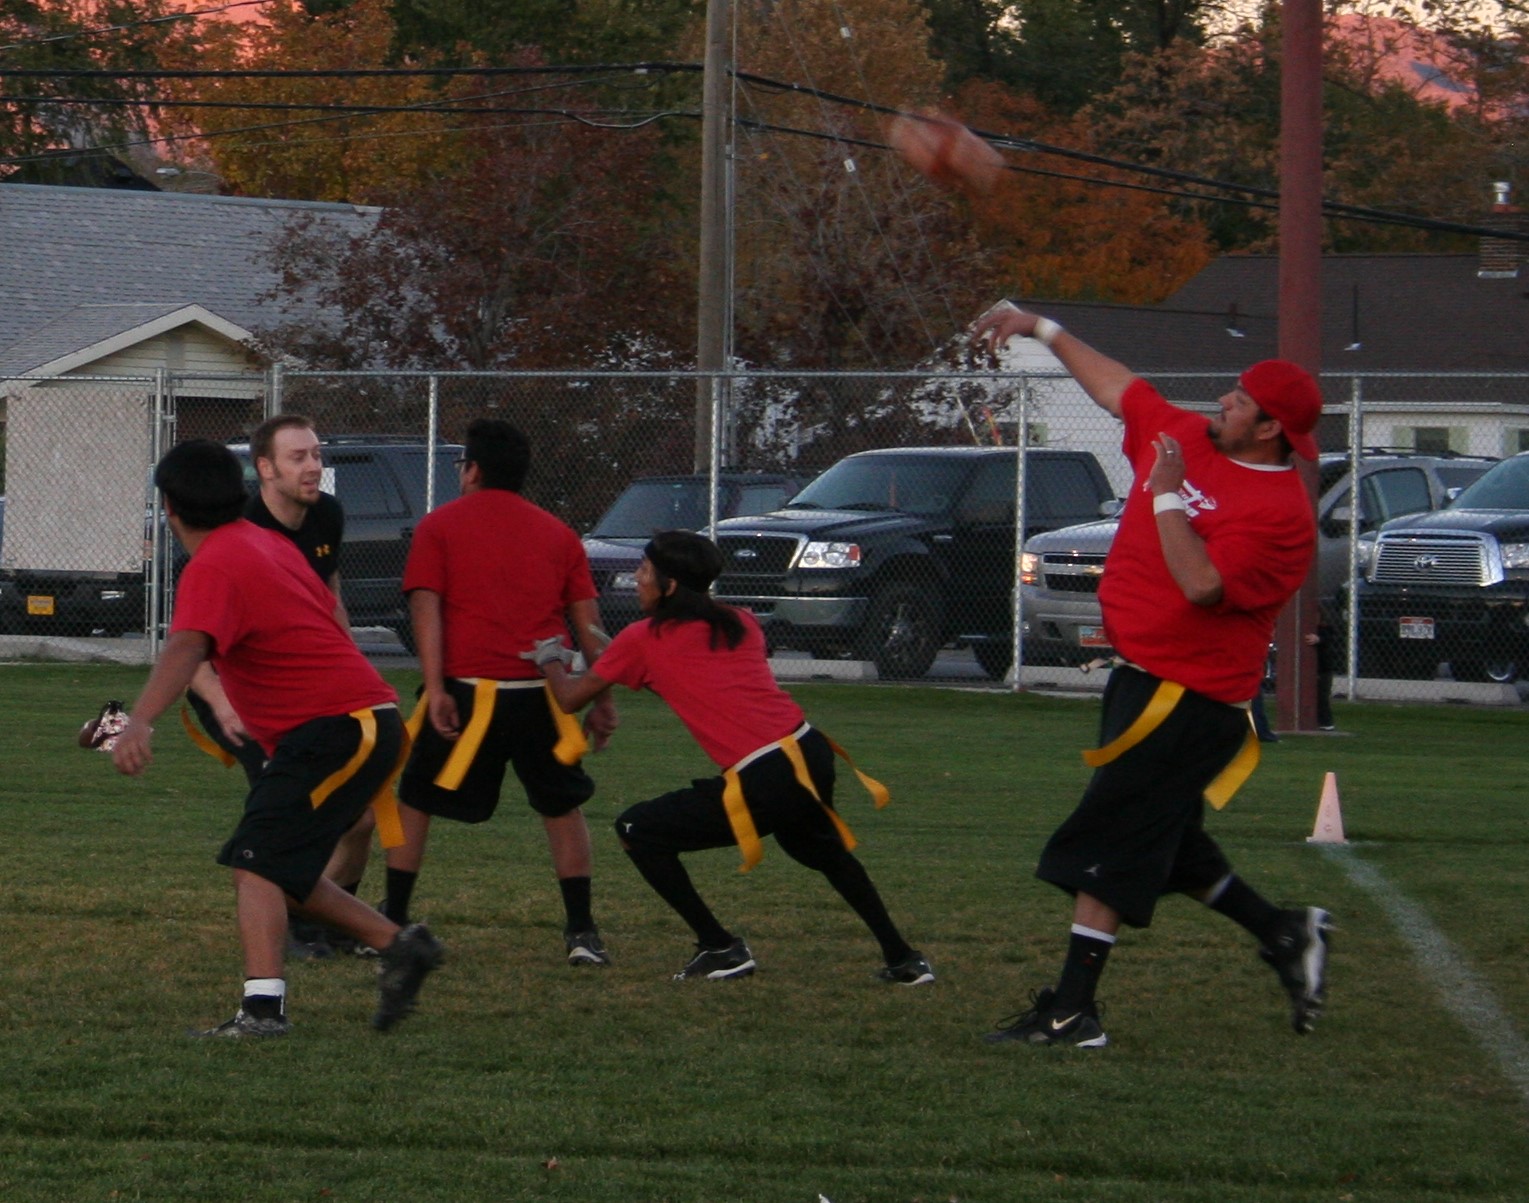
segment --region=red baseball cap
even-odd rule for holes
[[[1256,363],[1244,371],[1239,379],[1239,385],[1257,404],[1264,413],[1280,422],[1285,435],[1295,453],[1309,460],[1318,459],[1318,447],[1311,434],[1321,414],[1322,399],[1319,387],[1311,375],[1298,365],[1285,360],[1271,359]]]

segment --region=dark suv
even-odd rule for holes
[[[323,438],[324,489],[337,495],[345,510],[345,540],[340,566],[342,596],[354,627],[383,627],[396,631],[405,647],[413,649],[407,606],[401,591],[403,567],[415,524],[427,511],[428,446],[416,438],[368,435],[340,435]],[[146,619],[146,571],[110,576],[31,569],[10,571],[0,578],[0,630],[66,635],[115,634],[144,630]],[[454,462],[463,452],[459,444],[435,445],[434,505],[459,496],[460,482]],[[250,491],[258,490],[246,442],[229,445],[244,464]]]
[[[1357,591],[1360,667],[1364,675],[1431,679],[1445,660],[1457,680],[1515,681],[1529,666],[1529,453],[1521,453],[1496,465],[1442,510],[1393,520],[1381,527]]]
[[[1043,534],[1027,542],[1021,564],[1025,659],[1030,663],[1079,664],[1109,652],[1097,594],[1107,554],[1119,524],[1112,519]],[[1436,509],[1498,462],[1484,457],[1422,454],[1374,448],[1360,454],[1359,532],[1372,533],[1393,516]],[[1317,505],[1319,601],[1333,610],[1348,581],[1350,529],[1355,519],[1349,477],[1352,457],[1345,451],[1320,456]]]
[[[710,476],[698,474],[652,476],[632,481],[583,539],[597,589],[602,626],[611,636],[640,617],[633,578],[644,546],[656,531],[672,529],[700,530],[710,522]],[[779,508],[799,490],[804,478],[782,473],[727,471],[719,473],[718,513],[721,518],[765,513]]]
[[[761,621],[772,646],[872,661],[882,678],[917,678],[927,672],[940,648],[950,642],[971,646],[986,672],[1002,677],[1011,661],[1015,547],[1017,453],[1012,448],[942,447],[879,450],[852,455],[826,470],[777,513],[720,522],[715,535],[726,562],[713,591],[720,600],[751,610]],[[1098,516],[1113,497],[1106,476],[1092,453],[1034,448],[1026,453],[1026,534],[1031,534]]]

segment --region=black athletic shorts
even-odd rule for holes
[[[243,869],[275,883],[298,902],[304,902],[318,882],[341,836],[354,825],[395,768],[404,742],[403,721],[396,707],[375,708],[376,738],[370,754],[315,808],[312,793],[347,766],[361,748],[362,724],[348,715],[315,719],[293,730],[283,739],[253,785],[236,830],[217,856],[218,862],[232,868]]]
[[[494,714],[480,746],[458,788],[450,791],[434,783],[457,743],[441,737],[426,717],[399,784],[399,800],[423,813],[470,823],[487,821],[497,809],[507,764],[513,767],[532,809],[546,817],[560,817],[578,808],[594,794],[594,783],[579,765],[564,766],[551,754],[559,737],[545,690],[539,681],[534,688],[497,689]],[[471,719],[474,685],[449,678],[446,686],[458,705],[460,729],[465,731]]]
[[[774,835],[783,852],[816,868],[824,855],[843,851],[843,842],[823,806],[833,806],[835,774],[834,753],[826,738],[814,729],[799,738],[800,751],[823,805],[797,782],[793,767],[784,752],[775,750],[746,765],[738,775],[758,836]],[[724,777],[695,779],[689,786],[631,806],[618,817],[615,826],[618,836],[631,850],[681,853],[736,845],[723,800]]]
[[[1089,894],[1119,912],[1125,923],[1142,928],[1150,924],[1158,897],[1171,892],[1200,892],[1230,873],[1230,865],[1214,840],[1204,830],[1204,788],[1233,760],[1250,731],[1247,711],[1186,690],[1175,709],[1154,732],[1115,760],[1096,769],[1076,809],[1055,832],[1041,853],[1036,876],[1069,892]],[[1100,747],[1121,734],[1145,708],[1161,681],[1135,668],[1115,668],[1106,687],[1101,718]]]

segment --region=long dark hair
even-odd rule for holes
[[[656,533],[643,552],[657,575],[660,595],[651,617],[655,634],[668,622],[704,621],[710,628],[710,647],[714,650],[724,644],[729,650],[738,647],[745,634],[744,623],[734,608],[718,603],[709,593],[710,586],[720,573],[723,565],[721,552],[712,541],[694,532],[672,530]]]

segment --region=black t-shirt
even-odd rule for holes
[[[260,495],[256,493],[249,501],[244,516],[256,525],[282,533],[292,540],[322,581],[328,584],[338,567],[344,528],[344,514],[342,506],[332,494],[320,493],[318,502],[309,509],[301,526],[294,531],[271,514]]]

